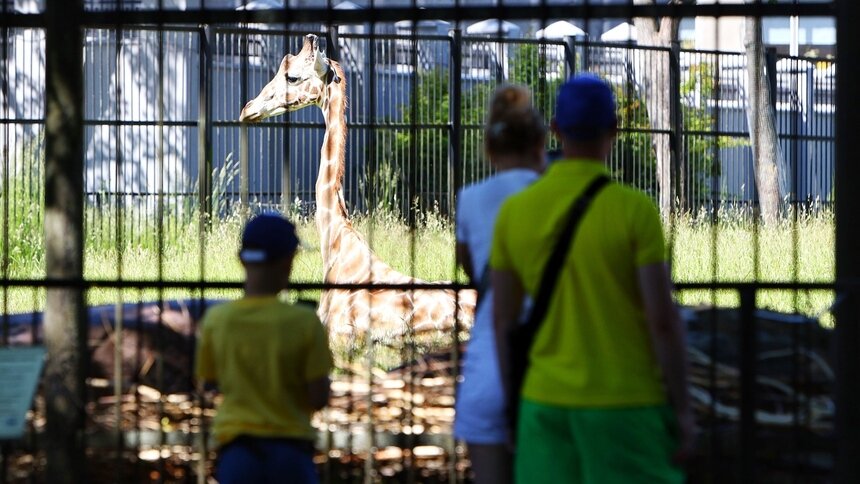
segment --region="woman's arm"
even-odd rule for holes
[[[468,244],[458,240],[456,244],[455,253],[457,265],[463,268],[463,269],[470,281],[474,284],[478,282],[475,278],[473,263]]]

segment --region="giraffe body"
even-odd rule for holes
[[[285,56],[276,75],[242,111],[240,121],[253,122],[316,104],[322,111],[326,125],[316,186],[316,206],[315,221],[320,236],[324,281],[334,283],[426,283],[396,271],[377,256],[349,220],[342,192],[342,180],[345,167],[346,123],[346,81],[339,63],[328,60],[319,49],[316,35],[307,35],[300,54]],[[470,325],[474,314],[476,295],[474,291],[430,290],[410,291],[382,289],[378,290],[324,290],[319,307],[319,315],[332,331],[342,333],[364,332],[372,330],[390,334],[400,334],[410,329],[416,331],[453,328],[455,317],[465,326]]]

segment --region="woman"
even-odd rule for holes
[[[512,461],[505,428],[503,388],[498,368],[492,319],[492,296],[487,283],[486,266],[493,236],[494,221],[502,202],[509,196],[521,190],[536,179],[543,166],[546,128],[540,113],[533,107],[529,91],[521,86],[506,85],[497,88],[491,101],[485,133],[485,150],[496,174],[477,184],[466,187],[459,193],[457,210],[456,247],[457,260],[471,280],[479,287],[479,304],[464,360],[463,379],[458,389],[454,432],[456,437],[466,442],[472,464],[476,484],[488,483],[503,484],[512,482]]]

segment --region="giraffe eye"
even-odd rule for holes
[[[293,84],[299,82],[300,79],[297,77],[287,76],[287,79],[289,83]]]

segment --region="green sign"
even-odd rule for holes
[[[20,439],[24,433],[27,412],[30,408],[34,393],[40,377],[46,353],[44,347],[23,347],[19,348],[0,348],[0,440],[11,440]]]

